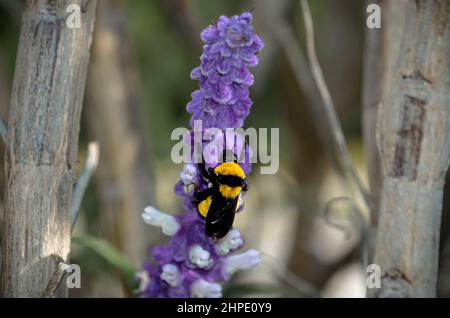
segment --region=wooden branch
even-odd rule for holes
[[[49,282],[44,292],[41,296],[41,298],[53,298],[58,288],[62,282],[67,273],[68,265],[65,263],[61,261],[62,262],[59,262],[54,273]]]
[[[90,142],[88,145],[85,167],[83,171],[79,177],[74,189],[72,202],[71,205],[71,224],[72,230],[75,225],[78,218],[79,213],[86,189],[88,185],[92,175],[95,171],[97,167],[99,159],[100,151],[99,142]]]
[[[369,211],[373,211],[373,205],[370,196],[364,186],[356,171],[349,151],[345,139],[338,117],[336,113],[335,106],[324,79],[323,75],[316,53],[314,41],[314,31],[312,19],[309,7],[307,0],[301,0],[301,4],[306,35],[306,39],[307,53],[313,78],[322,99],[322,107],[324,107],[326,118],[325,125],[329,126],[333,134],[333,145],[336,149],[340,161],[343,167],[345,172],[348,176],[355,184]]]
[[[382,270],[381,290],[367,290],[378,297],[434,297],[436,293],[436,285],[438,264],[439,236],[444,182],[450,159],[450,60],[450,2],[443,0],[420,0],[409,2],[406,24],[392,86],[388,99],[380,109],[377,132],[384,175],[379,224],[374,262],[380,265]]]
[[[279,44],[291,67],[301,92],[305,97],[310,112],[315,124],[319,127],[319,125],[323,120],[324,116],[324,112],[321,106],[321,98],[318,92],[308,67],[308,63],[300,45],[291,27],[280,18],[272,20],[274,23],[272,31],[274,36]],[[326,129],[317,129],[317,133],[324,147],[333,142],[332,133]],[[331,160],[333,160],[335,156],[331,155]]]
[[[372,262],[375,248],[376,230],[379,218],[379,210],[383,179],[383,175],[377,141],[376,127],[380,105],[386,100],[391,87],[403,32],[405,23],[408,0],[399,0],[395,1],[385,0],[367,0],[366,5],[374,3],[381,6],[381,29],[372,29],[366,28],[366,35],[363,72],[362,105],[362,127],[364,148],[370,192],[373,204],[373,210],[370,216],[369,229],[365,236],[366,241],[364,253],[368,259],[367,263]]]
[[[68,0],[50,1],[36,0],[27,2],[24,9],[9,114],[8,130],[9,134],[5,160],[7,184],[5,194],[5,229],[2,245],[2,262],[0,288],[0,294],[4,297],[38,297],[43,295],[60,262],[67,263],[70,249],[70,207],[73,185],[73,170],[76,160],[79,128],[86,74],[95,13],[96,1]],[[66,11],[68,4],[80,4],[81,27],[71,29],[65,23],[70,13]],[[59,286],[55,292],[55,296],[62,297],[66,295],[66,286]]]
[[[378,219],[378,214],[382,183],[382,175],[381,166],[376,139],[376,125],[378,117],[378,109],[380,104],[386,99],[391,86],[395,65],[398,55],[406,17],[407,0],[399,0],[395,1],[385,0],[367,0],[366,5],[374,3],[380,5],[382,14],[381,17],[382,21],[380,29],[372,29],[366,28],[366,38],[364,54],[363,83],[362,101],[363,111],[362,125],[363,131],[364,148],[367,164],[367,171],[371,195],[374,208],[371,217],[371,222],[372,226],[376,226]]]

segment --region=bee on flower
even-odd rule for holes
[[[255,266],[260,263],[260,254],[254,250],[232,255],[231,253],[243,247],[244,239],[238,229],[233,227],[234,215],[243,208],[243,197],[248,189],[247,176],[251,170],[251,163],[236,160],[243,153],[248,155],[248,150],[241,136],[237,135],[233,143],[226,142],[223,153],[215,153],[213,157],[198,163],[186,163],[179,175],[181,180],[175,185],[175,193],[184,198],[185,213],[178,215],[164,213],[152,207],[147,207],[143,214],[144,221],[150,225],[160,227],[163,233],[171,237],[168,245],[155,247],[152,251],[153,263],[146,262],[142,271],[137,275],[140,285],[138,292],[141,297],[222,297],[221,283],[228,281],[234,272]],[[192,93],[192,99],[187,106],[187,111],[192,115],[190,123],[193,129],[196,121],[201,121],[203,128],[217,128],[221,130],[242,127],[245,119],[249,114],[252,103],[249,94],[249,88],[255,79],[248,69],[257,65],[259,61],[257,55],[263,46],[263,41],[253,32],[252,13],[246,12],[232,17],[222,16],[214,23],[201,32],[201,39],[205,43],[200,60],[200,65],[192,70],[190,78],[199,81],[199,89]]]

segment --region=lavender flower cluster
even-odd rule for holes
[[[191,123],[195,120],[201,120],[204,128],[214,127],[222,129],[242,127],[244,120],[248,115],[253,102],[249,99],[249,88],[253,83],[254,79],[248,68],[257,65],[259,60],[256,54],[263,48],[263,42],[253,31],[251,13],[244,13],[239,16],[228,18],[224,16],[220,17],[216,24],[208,27],[200,34],[204,44],[204,51],[200,59],[202,64],[191,71],[191,78],[200,82],[200,89],[192,92],[192,100],[187,106],[187,111],[192,114]]]
[[[206,235],[204,219],[200,216],[193,199],[194,189],[202,191],[210,186],[200,172],[199,164],[189,163],[184,165],[180,175],[180,180],[175,187],[175,193],[184,198],[185,214],[173,216],[159,211],[151,206],[144,209],[143,218],[147,224],[160,227],[163,233],[172,237],[168,245],[155,247],[152,251],[153,263],[145,263],[144,268],[138,275],[140,282],[139,295],[145,297],[222,297],[222,289],[220,282],[228,281],[231,275],[238,270],[245,269],[258,265],[260,261],[260,254],[254,250],[234,255],[228,254],[244,246],[244,239],[239,231],[233,227],[223,238],[217,240]],[[244,119],[248,116],[252,103],[249,97],[249,88],[253,83],[253,75],[249,72],[248,67],[256,66],[258,62],[257,53],[264,47],[261,39],[253,33],[252,14],[247,12],[230,18],[223,16],[213,25],[206,28],[201,34],[204,45],[204,51],[200,59],[202,64],[191,72],[192,79],[200,81],[200,89],[192,92],[192,99],[186,107],[191,115],[191,125],[193,129],[195,121],[201,120],[204,129],[213,127],[221,129],[242,127]],[[223,131],[224,146],[236,154],[243,152],[248,156],[249,152],[242,137],[236,134],[230,136]],[[220,153],[211,153],[205,160],[212,168],[222,160]],[[251,169],[251,164],[247,162],[241,165],[247,175]],[[244,198],[240,197],[238,211],[242,210]],[[192,134],[186,138],[186,142],[193,142]]]

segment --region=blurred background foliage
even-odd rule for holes
[[[104,15],[104,32],[97,28],[94,40],[79,148],[80,163],[84,161],[87,142],[99,138],[101,148],[100,167],[85,196],[81,213],[74,236],[87,235],[106,241],[110,246],[84,244],[82,239],[74,243],[70,262],[80,264],[82,271],[82,289],[70,291],[73,297],[112,297],[131,296],[132,292],[120,264],[107,257],[102,249],[114,248],[136,269],[147,258],[150,247],[168,241],[152,228],[126,223],[130,218],[139,220],[143,205],[151,205],[172,213],[182,213],[181,200],[172,192],[182,166],[171,163],[170,152],[174,142],[169,139],[175,127],[187,127],[190,119],[185,107],[198,84],[190,79],[190,71],[198,65],[201,52],[200,31],[221,15],[232,15],[253,9],[256,31],[267,44],[260,55],[260,64],[253,71],[256,81],[250,92],[255,105],[244,126],[249,127],[280,128],[280,171],[274,175],[260,175],[256,164],[250,177],[251,189],[247,196],[245,212],[238,216],[236,225],[247,238],[246,248],[256,248],[264,253],[263,264],[257,269],[239,274],[225,291],[228,296],[310,296],[317,291],[326,296],[364,296],[364,278],[358,250],[360,237],[348,221],[349,204],[361,206],[359,199],[333,205],[334,214],[351,233],[350,238],[323,219],[324,210],[330,200],[339,196],[354,197],[352,186],[342,179],[319,136],[328,127],[317,124],[306,103],[305,95],[295,77],[295,71],[288,60],[275,30],[281,21],[288,26],[295,36],[293,45],[305,46],[300,7],[298,1],[178,0],[135,0],[131,1],[99,0],[98,16]],[[365,11],[361,0],[315,0],[310,2],[316,30],[317,51],[353,156],[361,176],[365,179],[361,141],[361,82]],[[0,0],[0,108],[2,117],[6,118],[19,32],[22,1]],[[126,153],[129,140],[142,153],[133,160],[119,159]],[[115,121],[106,116],[118,109],[123,120]],[[116,145],[109,138],[121,139],[129,131],[130,137]],[[138,198],[132,205],[127,201],[134,192]],[[144,183],[135,180],[139,174],[146,176]],[[114,70],[118,71],[102,77],[98,73]],[[108,45],[109,35],[115,45]],[[119,205],[119,211],[111,213]]]

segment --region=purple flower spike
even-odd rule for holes
[[[228,17],[222,16],[217,23],[209,27],[202,32],[201,37],[204,43],[204,52],[201,58],[201,65],[191,71],[191,78],[200,82],[200,90],[192,93],[192,100],[187,107],[187,111],[192,114],[191,125],[193,120],[203,120],[203,128],[216,127],[221,129],[242,127],[244,119],[248,116],[251,103],[248,91],[254,80],[253,76],[247,68],[256,66],[258,62],[257,54],[264,47],[261,39],[253,33],[252,18],[251,13],[244,13],[239,16]]]
[[[258,265],[261,261],[259,253],[253,250],[234,255],[229,255],[244,246],[244,238],[240,232],[233,228],[220,240],[207,236],[205,232],[205,220],[198,210],[198,203],[194,198],[196,193],[203,191],[212,186],[211,181],[202,173],[205,169],[214,168],[221,163],[225,151],[234,153],[247,176],[251,171],[250,159],[253,153],[242,136],[225,128],[241,128],[245,119],[249,114],[252,103],[249,96],[249,88],[255,80],[248,68],[254,66],[258,63],[257,53],[263,48],[263,42],[253,31],[251,12],[231,17],[221,16],[215,24],[208,27],[201,33],[201,39],[205,43],[200,65],[192,70],[190,78],[199,81],[199,89],[192,93],[192,99],[187,106],[187,111],[192,115],[190,124],[194,130],[185,136],[184,141],[191,146],[193,158],[204,160],[204,170],[198,161],[185,164],[179,174],[180,179],[174,190],[177,195],[182,196],[185,213],[174,216],[159,211],[153,207],[147,207],[142,215],[145,223],[161,228],[162,232],[171,237],[168,245],[155,247],[151,252],[154,263],[145,263],[143,269],[135,276],[140,285],[137,293],[142,297],[189,297],[212,298],[222,297],[222,283],[228,281],[233,273]],[[245,192],[241,192],[238,199],[237,213],[243,209]],[[214,144],[208,136],[208,128],[217,128],[214,134]],[[199,154],[194,151],[196,142],[201,143],[204,151]],[[201,123],[201,129],[197,130],[197,123]]]

